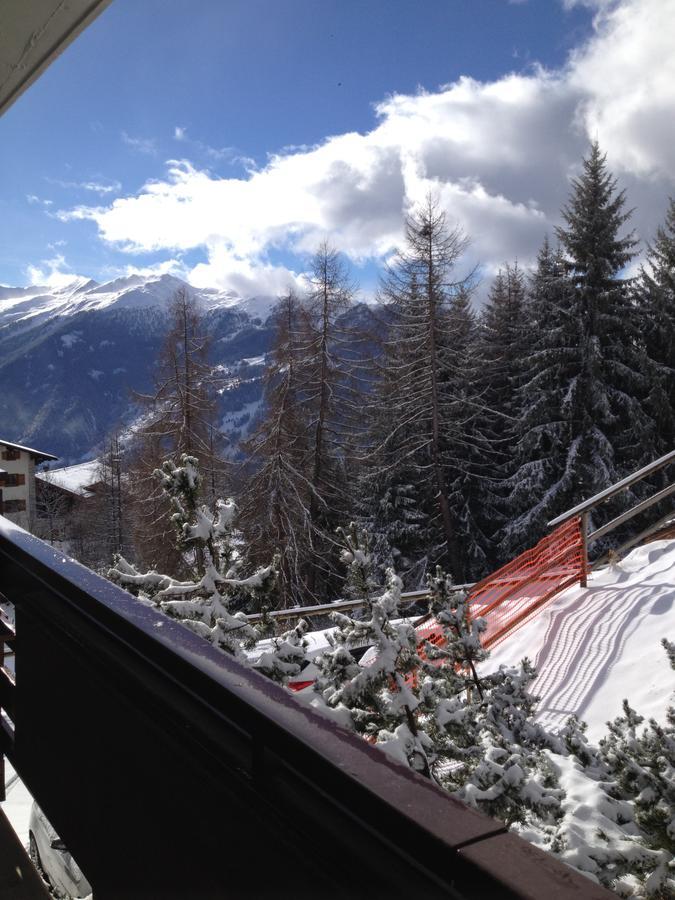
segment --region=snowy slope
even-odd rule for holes
[[[663,637],[675,640],[675,540],[652,542],[635,550],[617,565],[601,570],[590,576],[587,590],[574,586],[552,600],[542,612],[497,646],[484,666],[489,670],[501,664],[514,664],[527,655],[539,673],[532,692],[540,696],[539,717],[547,726],[558,727],[574,712],[588,723],[589,738],[595,742],[606,732],[605,723],[621,713],[622,700],[626,697],[639,713],[662,721],[673,692],[673,675],[660,642]]]
[[[219,395],[219,417],[234,446],[244,436],[261,401],[264,364],[273,336],[273,324],[269,314],[277,298],[267,296],[243,297],[215,288],[195,288],[171,275],[146,277],[135,275],[100,284],[81,277],[60,288],[0,286],[0,419],[3,439],[39,447],[58,456],[62,464],[79,462],[96,454],[101,439],[114,428],[130,426],[138,414],[132,395],[152,392],[152,371],[168,325],[168,304],[178,289],[185,288],[192,294],[203,311],[205,324],[212,341],[212,359],[223,379]],[[367,320],[371,313],[358,305],[348,316],[353,324]]]
[[[146,393],[152,390],[152,371],[167,327],[169,302],[178,289],[184,288],[194,295],[204,314],[205,325],[212,338],[213,361],[221,366],[224,389],[220,396],[221,415],[246,413],[249,405],[260,401],[263,361],[255,366],[250,360],[264,360],[272,335],[272,325],[266,323],[274,297],[242,298],[217,289],[195,289],[173,276],[149,277],[132,276],[101,284],[80,277],[57,289],[0,287],[0,377],[4,389],[0,398],[0,419],[3,423],[3,438],[42,447],[60,457],[61,462],[76,462],[95,453],[99,442],[112,428],[129,425],[138,414],[133,402],[133,392]],[[246,379],[241,378],[240,362],[245,359]]]
[[[93,280],[80,277],[59,288],[51,288],[36,286],[25,288],[0,287],[0,328],[11,322],[29,323],[37,318],[43,321],[86,312],[128,308],[139,309],[165,306],[178,289],[185,288],[196,297],[203,309],[238,308],[253,318],[267,319],[276,298],[268,296],[249,298],[242,298],[231,292],[212,288],[200,289],[192,287],[180,279],[170,275],[165,275],[149,278],[133,275],[101,284]]]

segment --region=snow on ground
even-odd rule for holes
[[[1,806],[23,846],[27,849],[29,841],[28,837],[30,812],[33,800],[26,787],[16,774],[10,764],[5,762],[5,785],[6,799]]]
[[[573,712],[588,723],[588,737],[595,743],[606,731],[605,723],[621,714],[624,697],[641,715],[662,721],[673,692],[673,674],[661,644],[662,638],[675,639],[675,541],[663,539],[636,549],[618,564],[601,570],[589,577],[588,588],[572,587],[556,597],[536,616],[494,649],[483,668],[488,671],[501,664],[515,664],[526,655],[533,663],[539,674],[531,690],[540,697],[539,718],[547,727],[558,728]]]

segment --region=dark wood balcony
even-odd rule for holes
[[[16,610],[16,684],[3,672],[0,695],[3,710],[2,749],[72,852],[93,886],[95,900],[123,900],[127,898],[326,897],[565,898],[601,898],[613,896],[553,858],[507,832],[503,825],[472,810],[368,744],[300,704],[290,693],[7,521],[0,518],[0,589]]]

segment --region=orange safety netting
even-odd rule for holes
[[[484,648],[493,646],[526,621],[547,601],[574,582],[583,580],[587,572],[587,565],[580,518],[573,518],[562,524],[532,548],[526,551],[475,585],[468,594],[468,609],[472,618],[482,617],[488,626],[481,636]],[[422,623],[416,630],[422,642],[444,643],[441,630],[433,618]]]
[[[581,519],[577,517],[565,522],[543,539],[539,543],[479,582],[469,592],[467,600],[470,618],[484,618],[487,626],[481,637],[484,649],[492,647],[525,622],[555,595],[575,582],[583,580],[587,574],[587,563],[582,531]],[[418,652],[422,659],[428,658],[424,648],[425,641],[442,647],[445,642],[443,631],[432,615],[426,615],[417,626]],[[289,683],[291,690],[297,691],[309,686],[313,681]],[[433,666],[444,664],[441,659],[432,661]],[[414,675],[409,675],[406,680],[410,683],[414,682]]]

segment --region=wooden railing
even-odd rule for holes
[[[605,890],[509,832],[503,825],[474,811],[367,743],[300,703],[287,691],[12,524],[0,518],[0,590],[15,607],[16,640],[16,679],[2,695],[3,717],[13,720],[2,738],[4,752],[76,858],[94,888],[95,900],[170,900],[287,896],[300,897],[551,898],[610,898]]]

